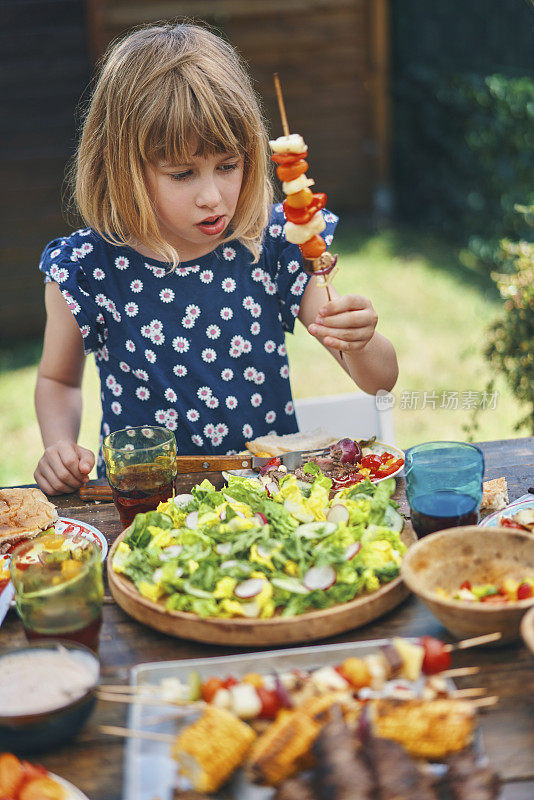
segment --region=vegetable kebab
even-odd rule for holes
[[[323,212],[327,197],[325,193],[312,193],[310,188],[315,182],[305,176],[309,166],[306,160],[308,148],[301,134],[290,134],[278,76],[276,73],[274,78],[284,135],[269,142],[273,154],[271,158],[277,165],[276,174],[282,182],[282,188],[286,196],[283,206],[286,222],[284,226],[284,234],[288,242],[298,245],[303,257],[305,271],[317,277],[317,286],[325,286],[330,301],[329,285],[338,269],[336,265],[337,257],[326,252],[327,244],[320,234],[326,227]]]

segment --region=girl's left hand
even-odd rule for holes
[[[349,353],[361,351],[373,337],[378,320],[378,316],[370,300],[362,296],[356,295],[345,295],[332,300],[321,307],[314,322],[308,326],[308,331],[322,342],[326,347]]]

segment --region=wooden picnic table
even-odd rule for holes
[[[511,645],[460,651],[454,655],[454,666],[476,665],[481,669],[477,675],[458,680],[459,687],[484,686],[489,695],[499,695],[499,703],[481,714],[482,741],[492,765],[499,772],[504,783],[502,800],[532,800],[534,796],[534,659],[521,641]],[[87,725],[73,742],[38,758],[48,769],[71,781],[92,800],[118,800],[122,797],[124,743],[122,739],[101,735],[98,727],[103,724],[124,726],[126,722],[126,706],[100,701]],[[130,668],[138,663],[225,655],[242,651],[232,648],[205,645],[169,637],[136,622],[108,597],[104,606],[100,651],[102,666],[102,681],[106,683],[128,683]],[[329,643],[429,634],[446,641],[454,641],[419,600],[412,596],[396,609],[371,624],[323,641]],[[534,483],[534,437],[481,443],[486,462],[486,478],[506,476],[511,501],[524,494]],[[122,530],[114,505],[107,503],[82,502],[75,494],[52,498],[62,515],[84,521],[97,527],[111,543]],[[26,644],[22,626],[15,612],[11,610],[0,630],[0,649]],[[194,473],[177,478],[177,491],[185,491],[206,475]],[[402,513],[408,514],[403,478],[398,478],[395,496]]]

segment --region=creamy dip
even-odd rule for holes
[[[99,674],[98,664],[85,654],[74,653],[59,645],[57,648],[28,650],[6,655],[0,658],[0,716],[14,716],[47,712],[61,707],[81,697],[86,691],[97,683]]]

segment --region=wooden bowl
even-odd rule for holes
[[[523,640],[534,656],[534,608],[533,608],[523,615],[520,627],[520,630]]]
[[[382,586],[375,592],[358,597],[351,601],[320,610],[310,611],[301,615],[290,617],[277,616],[266,619],[229,618],[211,617],[202,618],[195,614],[187,612],[167,610],[163,602],[154,602],[142,596],[132,582],[123,575],[115,573],[112,567],[113,557],[117,547],[130,531],[126,530],[115,541],[111,549],[107,564],[109,585],[114,599],[128,614],[143,624],[169,635],[205,643],[244,647],[262,647],[309,642],[332,636],[362,626],[383,615],[401,603],[410,594],[400,576]],[[417,540],[411,527],[405,525],[401,537],[409,548]]]
[[[481,528],[477,526],[465,526],[438,532],[419,540],[405,555],[401,569],[402,577],[407,585],[453,635],[459,638],[467,638],[498,631],[503,635],[499,643],[511,642],[519,638],[521,620],[526,610],[534,605],[534,598],[498,605],[446,599],[435,594],[439,587],[450,593],[457,591],[462,581],[469,580],[473,584],[500,584],[505,577],[517,580],[534,576],[534,535],[507,528]]]

